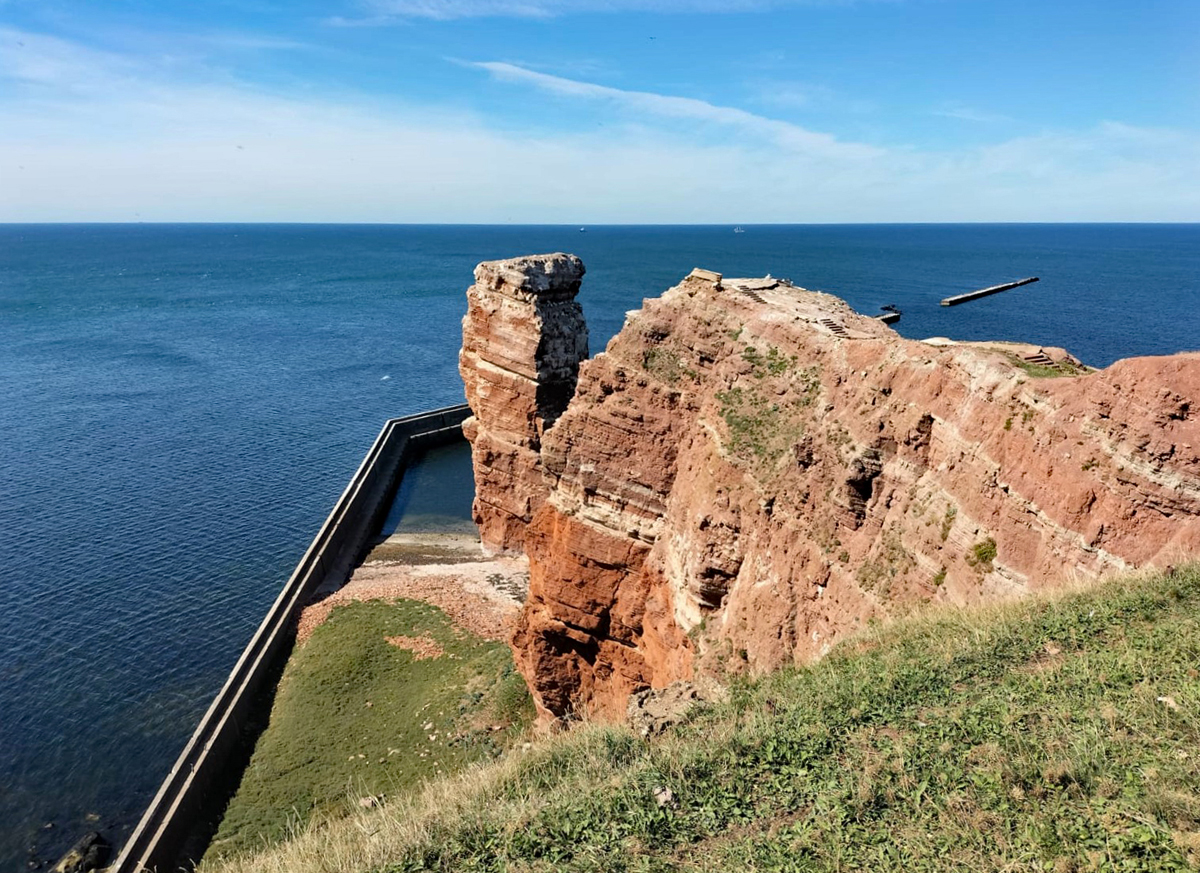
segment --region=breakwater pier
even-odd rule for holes
[[[1039,282],[1039,277],[1030,277],[1013,282],[1001,284],[970,292],[945,298],[940,301],[940,306],[953,306],[1029,284]]]

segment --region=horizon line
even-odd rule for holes
[[[1105,225],[1200,225],[1200,219],[1190,220],[1124,220],[1031,221],[991,220],[947,221],[850,221],[818,222],[657,222],[650,223],[618,222],[591,223],[585,222],[434,222],[342,221],[259,221],[237,220],[176,220],[146,221],[102,220],[80,221],[0,221],[0,227],[104,226],[331,226],[392,227],[514,227],[578,228],[582,231],[591,228],[643,227],[652,228],[677,227],[712,228],[727,227],[759,227],[902,226],[958,226],[963,225],[1050,226]]]

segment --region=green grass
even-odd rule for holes
[[[268,727],[258,742],[248,768],[208,852],[208,859],[243,852],[283,839],[314,817],[337,816],[364,797],[393,796],[412,790],[428,777],[455,772],[470,762],[493,758],[530,724],[533,706],[522,678],[514,672],[509,647],[458,630],[439,609],[413,600],[358,602],[338,607],[305,645],[293,653],[279,687]],[[445,649],[440,657],[416,660],[412,652],[387,643],[388,636],[429,637]]]
[[[804,433],[806,420],[820,390],[819,372],[817,368],[794,369],[795,358],[786,358],[774,346],[764,355],[751,346],[746,346],[742,355],[751,365],[751,381],[717,392],[715,396],[720,405],[718,411],[725,424],[728,435],[727,446],[734,457],[762,474],[768,473]],[[779,403],[780,388],[787,399]],[[769,385],[761,384],[768,378],[772,379]]]
[[[772,402],[759,392],[751,389],[736,387],[725,391],[717,392],[716,397],[721,404],[719,412],[729,431],[729,447],[735,456],[745,461],[752,460],[773,464],[786,449],[786,440],[779,439],[785,411],[779,403]]]
[[[1007,357],[1018,367],[1031,377],[1036,378],[1052,378],[1064,376],[1074,376],[1085,375],[1094,371],[1085,366],[1076,365],[1068,361],[1062,361],[1049,364],[1042,364],[1026,361],[1016,355],[1008,353]]]
[[[796,365],[797,356],[787,356],[775,346],[769,346],[766,354],[761,353],[755,346],[747,344],[743,347],[742,357],[752,366],[752,374],[755,378],[760,379],[770,376],[776,376],[781,375]]]
[[[993,563],[997,555],[997,542],[990,537],[978,543],[974,544],[966,557],[966,562],[971,566],[988,572],[992,571]]]
[[[697,371],[687,366],[685,353],[681,353],[680,349],[673,345],[654,345],[647,349],[642,355],[642,367],[650,374],[670,385],[677,385],[683,377],[693,381],[699,378]]]
[[[422,795],[367,812],[337,827],[314,830],[235,869],[279,871],[595,871],[845,871],[856,870],[961,871],[1189,870],[1200,860],[1200,573],[1192,566],[1172,576],[1116,582],[1082,593],[973,610],[942,610],[865,631],[810,668],[790,670],[731,688],[730,700],[648,744],[619,726],[586,725],[462,777],[433,784]]]
[[[951,504],[947,506],[942,521],[940,531],[940,538],[942,542],[946,541],[953,526],[957,513],[957,507]]]

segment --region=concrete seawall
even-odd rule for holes
[[[238,747],[258,692],[291,646],[297,614],[318,590],[336,588],[347,580],[371,535],[378,530],[388,510],[388,498],[393,495],[405,467],[413,457],[428,448],[462,439],[461,423],[471,412],[465,404],[388,421],[255,633],[112,866],[111,873],[137,873],[144,870],[165,872],[174,869],[180,852],[219,780],[229,778],[224,766]]]

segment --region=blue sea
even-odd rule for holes
[[[462,401],[457,361],[466,288],[478,261],[560,249],[580,255],[588,269],[580,298],[590,325],[592,352],[600,351],[630,311],[701,266],[732,276],[774,275],[839,295],[865,314],[894,303],[905,312],[897,330],[907,336],[1022,340],[1064,346],[1091,365],[1200,347],[1200,225],[1019,225],[751,226],[738,235],[730,227],[568,227],[222,225],[0,225],[0,782],[0,869],[25,869],[32,859],[51,860],[83,831],[98,828],[118,842],[140,814],[225,675],[386,419]],[[1040,283],[948,310],[937,303],[945,296],[1037,274]],[[460,516],[471,489],[460,482],[446,491],[457,508],[440,508],[416,485],[400,496],[428,515]],[[461,474],[461,463],[440,459],[423,469],[427,483]]]

